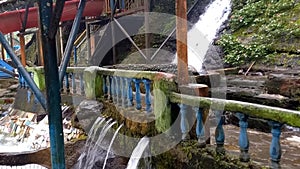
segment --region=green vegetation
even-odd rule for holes
[[[262,61],[262,63],[270,63],[281,62],[276,64],[282,64],[286,66],[291,66],[299,65],[299,63],[293,61],[292,64],[289,60],[298,59],[300,54],[300,50],[299,46],[300,42],[300,3],[293,0],[234,0],[232,5],[233,9],[229,23],[230,31],[224,34],[217,43],[223,47],[225,55],[225,62],[234,65],[239,65],[251,62],[252,61]]]

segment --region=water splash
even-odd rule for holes
[[[84,159],[87,154],[87,153],[90,149],[91,145],[93,142],[98,129],[99,129],[101,125],[105,120],[105,118],[99,117],[95,120],[95,121],[91,129],[88,134],[89,137],[88,138],[85,144],[84,152],[82,153],[78,159],[79,167],[83,166],[82,165],[82,163]]]
[[[212,41],[216,36],[217,33],[224,21],[226,21],[229,15],[231,8],[231,0],[216,0],[209,4],[206,8],[205,12],[200,16],[197,22],[188,33],[188,64],[191,65],[199,72],[201,71],[203,61],[206,53]],[[177,63],[177,53],[173,62],[173,63]]]
[[[135,148],[133,152],[127,165],[127,168],[125,169],[137,169],[137,167],[139,163],[139,161],[146,148],[148,147],[150,140],[148,137],[143,137],[139,142],[137,146]]]
[[[87,162],[84,168],[91,168],[93,167],[93,163],[94,163],[99,155],[98,153],[97,153],[99,149],[98,148],[101,144],[104,138],[111,127],[115,124],[117,123],[115,121],[111,123],[108,123],[111,121],[107,122],[105,126],[103,127],[97,140],[94,145],[95,146],[91,146],[89,147],[94,147],[88,152],[87,156],[86,161]]]
[[[103,166],[103,169],[105,169],[106,163],[108,158],[108,154],[109,155],[112,144],[114,142],[115,138],[117,135],[119,131],[123,126],[123,124],[121,124],[118,128],[114,134],[112,139],[111,140],[109,147],[107,150],[107,152]]]

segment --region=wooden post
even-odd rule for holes
[[[176,35],[177,59],[178,69],[177,67],[178,72],[177,76],[179,85],[188,84],[189,79],[188,72],[188,66],[187,47],[187,4],[186,0],[176,0],[176,16],[177,14],[176,21],[176,27],[177,27],[176,31]]]
[[[26,66],[26,60],[25,45],[25,39],[23,34],[21,32],[19,35],[20,40],[20,44],[21,58],[21,62],[24,67]]]
[[[2,60],[5,60],[5,50],[2,44],[1,47]]]
[[[44,66],[43,50],[42,44],[42,40],[41,29],[40,29],[41,27],[40,20],[38,19],[38,24],[39,28],[36,34],[37,39],[36,41],[38,49],[37,47],[37,49],[38,51],[37,50],[38,56],[38,65]],[[40,12],[38,9],[37,14],[38,14],[38,18],[39,18],[40,18]],[[38,8],[39,7],[37,3],[35,3],[34,6]]]

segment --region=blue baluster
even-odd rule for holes
[[[112,95],[113,93],[112,98],[114,103],[116,104],[117,102],[117,91],[116,82],[116,78],[115,77],[111,77],[112,81]]]
[[[250,156],[248,152],[249,148],[249,141],[247,132],[248,122],[247,123],[248,116],[244,114],[240,113],[236,113],[236,115],[239,119],[240,132],[239,139],[239,144],[241,153],[240,156],[240,160],[243,162],[248,162],[250,160]]]
[[[205,133],[204,129],[203,118],[203,109],[198,107],[195,107],[194,110],[196,113],[197,122],[196,125],[196,132],[198,140],[198,143],[200,147],[205,147],[206,145]]]
[[[121,79],[122,83],[122,107],[124,108],[128,107],[127,96],[127,87],[128,89],[127,85],[126,78],[122,77]]]
[[[225,135],[223,127],[224,118],[223,117],[223,111],[217,110],[213,110],[213,111],[215,114],[217,126],[215,130],[215,140],[217,145],[216,150],[217,153],[219,154],[223,154],[225,153],[224,144],[225,139]]]
[[[84,88],[84,84],[83,73],[81,73],[80,76],[80,83],[81,95],[84,95],[85,93]]]
[[[121,91],[122,90],[120,82],[121,80],[119,79],[121,78],[116,76],[115,79],[116,77],[116,84],[115,82],[116,86],[117,100],[116,104],[119,106],[121,106],[122,102],[121,104],[122,100]]]
[[[113,92],[113,88],[112,90],[113,85],[113,81],[112,76],[108,76],[109,80],[109,100],[112,101],[113,99],[113,94],[114,96]]]
[[[20,86],[21,88],[25,87],[25,85],[24,81],[25,81],[22,75],[19,75],[19,80]]]
[[[144,79],[143,81],[145,88],[146,95],[145,95],[146,111],[147,113],[151,113],[152,110],[151,105],[151,94],[150,89],[151,91],[150,87],[151,81],[147,79]]]
[[[108,98],[108,93],[107,80],[107,76],[103,76],[103,86],[104,98]]]
[[[183,104],[179,104],[180,109],[181,121],[180,125],[182,134],[182,140],[186,140],[190,139],[189,132],[188,134],[189,130],[189,123],[187,117],[187,105]]]
[[[139,79],[133,79],[133,80],[135,84],[136,94],[135,92],[136,98],[136,108],[137,110],[141,110],[142,106],[141,105],[141,97],[140,88],[140,84],[141,80]]]
[[[131,83],[132,82],[132,78],[126,78],[128,88],[127,89],[128,103],[128,107],[134,106],[133,105],[133,95]]]
[[[75,73],[74,72],[71,74],[72,78],[72,84],[73,92],[75,95],[76,91],[76,84]]]
[[[65,76],[65,80],[66,90],[68,94],[70,91],[69,84],[69,80],[68,76],[69,78],[69,73],[66,73]]]
[[[272,139],[270,147],[270,155],[271,159],[270,168],[275,169],[281,168],[280,167],[281,151],[280,138],[281,132],[281,128],[283,124],[277,122],[271,121],[269,121],[269,124],[272,128],[271,132],[272,134]]]

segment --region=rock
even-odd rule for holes
[[[83,128],[86,133],[88,133],[95,121],[102,111],[103,107],[103,104],[95,100],[83,100],[76,109],[75,112],[76,115],[78,120],[79,120],[79,125]]]
[[[279,94],[288,97],[299,97],[300,95],[300,77],[299,75],[289,74],[270,74],[265,84],[266,89],[269,94]]]

